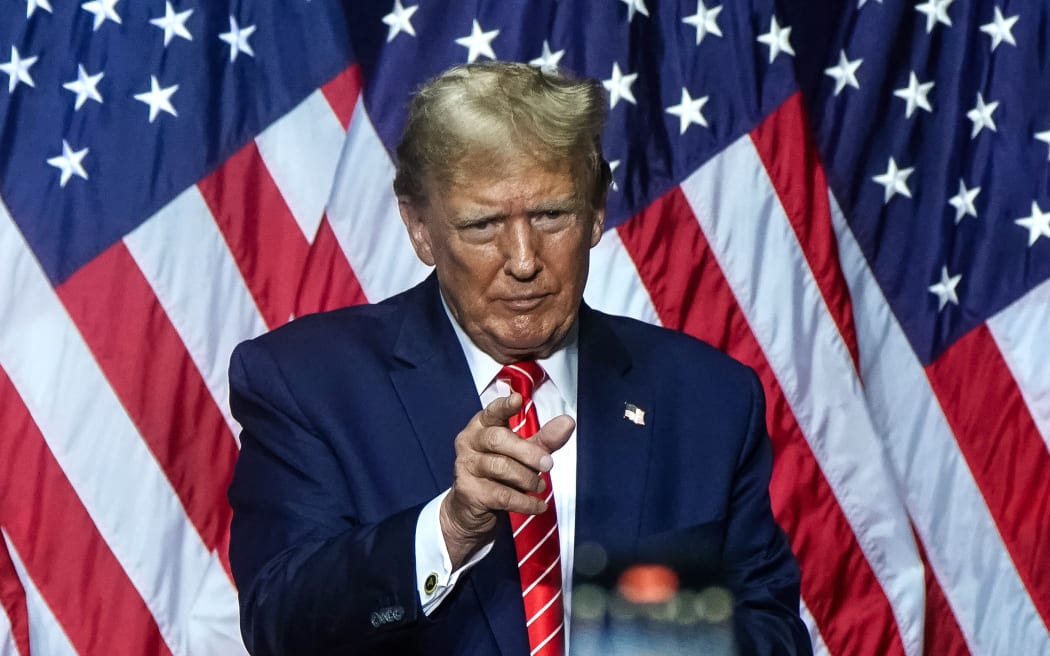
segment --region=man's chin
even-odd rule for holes
[[[568,330],[556,330],[533,334],[524,335],[516,334],[511,335],[505,334],[492,336],[485,345],[478,344],[487,353],[502,364],[506,364],[517,361],[542,359],[549,356],[560,347],[566,336]]]

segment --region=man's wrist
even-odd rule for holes
[[[424,506],[418,517],[415,538],[415,561],[417,588],[421,606],[425,615],[430,615],[455,586],[457,581],[475,564],[483,559],[491,550],[493,543],[482,544],[454,567],[448,551],[447,544],[440,526],[440,506],[450,491],[446,491]]]
[[[457,570],[466,562],[483,546],[487,543],[491,543],[491,529],[486,533],[465,531],[450,517],[449,506],[452,489],[444,495],[439,508],[439,524],[446,551],[449,557],[453,571]]]

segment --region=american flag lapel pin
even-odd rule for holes
[[[625,406],[623,418],[630,421],[635,424],[641,426],[645,426],[645,411],[634,404],[627,402]]]

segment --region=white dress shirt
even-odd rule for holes
[[[460,577],[491,551],[492,543],[487,544],[457,570],[452,571],[452,566],[440,527],[439,510],[447,489],[424,507],[417,521],[415,540],[417,586],[424,613],[429,615],[453,589]],[[553,489],[560,543],[565,638],[568,649],[576,499],[576,434],[574,430],[567,443],[551,455],[554,462],[550,475]],[[549,357],[538,361],[547,374],[547,379],[533,392],[533,400],[541,426],[558,415],[566,414],[576,420],[578,359],[577,332],[574,326],[563,346]],[[451,315],[446,304],[445,309],[463,350],[483,408],[496,398],[512,393],[508,384],[495,379],[502,366],[474,344]],[[426,580],[435,576],[437,584],[427,593]],[[455,435],[449,435],[450,447]]]

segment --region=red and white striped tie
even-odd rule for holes
[[[543,493],[535,495],[548,503],[547,511],[539,515],[525,515],[513,512],[509,513],[516,548],[531,654],[546,656],[562,656],[564,652],[562,582],[559,535],[551,480],[548,473],[541,473],[546,485]],[[539,422],[532,398],[533,390],[547,378],[543,369],[533,361],[523,361],[503,367],[497,378],[508,383],[513,391],[523,395],[523,409],[510,419],[510,428],[524,439],[533,436],[539,429]]]

